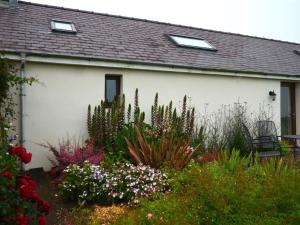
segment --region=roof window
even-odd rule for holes
[[[217,49],[207,41],[201,38],[197,38],[184,36],[174,35],[169,35],[169,36],[174,43],[179,46],[187,47],[204,49],[209,50],[217,51]]]
[[[52,31],[65,32],[71,33],[75,33],[77,32],[75,27],[73,23],[71,22],[64,21],[52,20],[51,23],[51,27]]]
[[[300,50],[294,50],[294,53],[298,55],[300,55]]]

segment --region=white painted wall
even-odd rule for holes
[[[112,69],[100,67],[76,66],[72,66],[53,64],[48,64],[28,63],[26,66],[26,74],[29,76],[37,76],[41,83],[27,89],[26,106],[27,113],[26,118],[26,135],[27,139],[26,146],[33,154],[33,160],[26,168],[44,167],[47,171],[51,165],[47,159],[51,154],[46,150],[37,145],[46,141],[54,144],[57,143],[58,139],[67,136],[86,137],[86,116],[88,104],[97,105],[104,96],[104,80],[105,74],[123,74],[122,87],[127,99],[133,103],[135,88],[139,88],[140,105],[142,110],[146,112],[146,119],[150,117],[150,111],[156,91],[159,93],[159,99],[160,103],[168,103],[172,99],[175,106],[179,106],[182,99],[185,94],[191,97],[191,102],[198,110],[203,111],[205,104],[208,104],[207,108],[210,113],[218,109],[223,104],[232,104],[238,101],[242,103],[245,101],[252,111],[257,111],[260,104],[269,105],[273,108],[275,118],[279,123],[280,113],[280,81],[276,80],[253,78],[224,77],[211,75],[149,71],[121,69]],[[268,94],[270,90],[274,90],[277,94],[277,101],[272,101]]]
[[[296,83],[295,89],[295,93],[296,109],[296,133],[299,134],[300,134],[300,83]],[[300,140],[299,142],[298,140],[298,146],[299,144]]]

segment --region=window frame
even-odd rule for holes
[[[295,49],[294,52],[295,54],[300,55],[300,49],[298,50],[299,49]]]
[[[211,43],[204,39],[199,37],[188,36],[173,34],[167,34],[168,38],[177,46],[187,48],[199,49],[211,51],[218,51],[215,46],[214,47]],[[212,48],[198,46],[182,44],[176,41],[173,37],[177,37],[181,38],[192,39],[203,41],[208,44]]]
[[[52,20],[51,21],[51,30],[55,32],[71,33],[76,34],[77,32],[77,31],[73,22],[69,21],[59,20],[54,19]],[[70,25],[72,29],[73,30],[68,30],[56,28],[55,23],[63,23],[70,24]]]
[[[105,74],[105,91],[104,89],[105,99],[105,103],[106,107],[111,107],[112,103],[113,102],[108,102],[107,95],[107,83],[106,81],[109,80],[115,80],[116,82],[116,95],[114,98],[115,100],[116,96],[121,96],[121,83],[122,75],[118,74]]]

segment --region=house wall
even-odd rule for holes
[[[122,74],[122,91],[126,96],[127,101],[133,102],[134,97],[135,87],[139,89],[140,106],[142,110],[146,112],[146,119],[149,119],[151,106],[156,92],[159,92],[159,103],[167,103],[172,99],[174,106],[179,107],[180,102],[185,94],[189,97],[190,105],[195,106],[197,110],[203,113],[206,107],[207,113],[214,112],[219,109],[221,105],[233,104],[237,102],[243,103],[246,102],[251,111],[258,111],[260,106],[263,105],[268,108],[272,108],[276,122],[279,124],[280,112],[280,81],[267,79],[234,77],[228,77],[200,74],[176,73],[165,72],[122,69],[113,69],[98,67],[61,65],[55,64],[27,63],[26,68],[26,72],[27,76],[37,76],[40,83],[28,88],[26,98],[25,135],[26,141],[25,145],[33,154],[32,162],[26,166],[26,169],[40,167],[44,167],[47,171],[51,165],[47,158],[52,155],[45,149],[37,144],[48,142],[53,144],[57,144],[59,138],[70,136],[82,139],[87,138],[86,121],[87,105],[90,104],[94,105],[99,104],[100,100],[104,98],[104,80],[105,74]],[[274,90],[278,95],[276,101],[272,101],[268,94],[270,90]]]
[[[300,134],[300,83],[296,83],[295,88],[295,93],[296,109],[296,133],[299,134]],[[300,141],[298,141],[298,146],[300,143]]]

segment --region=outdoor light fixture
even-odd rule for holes
[[[273,91],[269,91],[269,95],[272,99],[274,102],[276,98],[276,94],[274,90]]]

